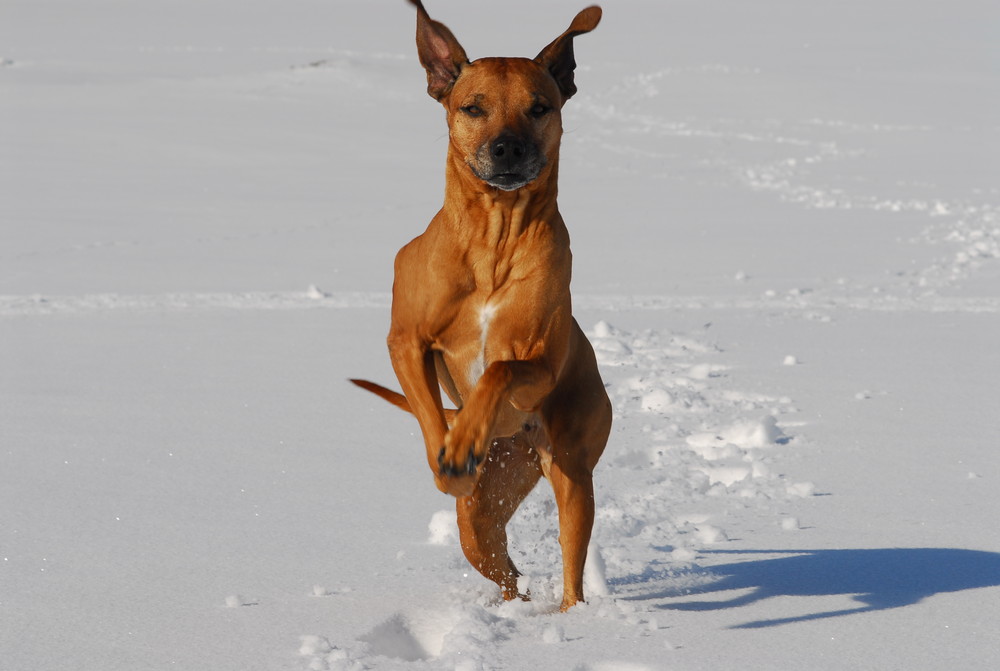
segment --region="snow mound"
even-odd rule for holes
[[[412,619],[398,612],[377,625],[369,632],[361,636],[360,640],[369,644],[371,650],[375,655],[410,661],[423,660],[436,657],[440,652],[446,627],[442,628],[440,621],[432,622],[433,618]]]
[[[778,426],[776,417],[768,415],[758,420],[739,422],[721,430],[715,433],[700,433],[687,437],[688,445],[702,452],[706,458],[714,458],[709,455],[721,447],[732,446],[745,449],[752,448],[766,448],[787,441],[785,434]]]
[[[229,595],[225,598],[225,606],[228,608],[237,608],[245,606],[254,606],[258,605],[257,601],[245,597],[237,594]]]
[[[471,669],[483,668],[483,657],[495,643],[504,640],[511,631],[511,622],[476,604],[463,604],[442,609],[425,607],[418,610],[395,612],[373,626],[353,643],[343,648],[332,645],[326,637],[311,635],[301,636],[299,652],[308,669],[320,671],[347,671],[384,666],[387,660],[408,663],[436,661],[442,668]]]
[[[427,543],[434,545],[450,545],[458,542],[457,521],[457,513],[453,510],[442,510],[434,513],[428,525],[429,535]]]
[[[599,662],[580,665],[574,668],[574,671],[653,671],[653,667],[637,663],[621,661],[603,661]]]
[[[610,595],[610,590],[607,582],[606,573],[606,566],[599,547],[592,541],[589,547],[586,561],[584,569],[584,593],[588,595],[601,597]]]
[[[302,635],[300,639],[299,655],[303,658],[305,668],[311,671],[362,671],[368,667],[348,651],[333,646],[326,637],[314,635]]]

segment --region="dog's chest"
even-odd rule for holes
[[[482,304],[473,316],[473,320],[478,328],[478,338],[472,337],[472,344],[474,353],[468,366],[466,376],[469,387],[474,387],[484,372],[487,364],[487,350],[489,341],[490,331],[499,310],[499,302],[489,300]]]
[[[545,286],[544,271],[538,268],[539,259],[547,258],[545,245],[534,235],[523,238],[511,237],[506,244],[468,249],[456,249],[453,256],[467,262],[457,266],[446,287],[455,293],[445,302],[458,311],[439,310],[435,313],[448,316],[440,325],[438,344],[444,352],[448,369],[463,396],[477,384],[490,364],[496,361],[520,358],[526,343],[530,343],[548,317],[545,309],[548,292],[537,292],[536,286]]]

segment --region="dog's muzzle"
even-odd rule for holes
[[[482,146],[477,153],[476,160],[469,165],[476,176],[496,188],[506,191],[511,191],[521,188],[537,178],[545,163],[545,159],[535,143],[527,141],[513,135],[505,134]]]

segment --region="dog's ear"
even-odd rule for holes
[[[464,50],[452,33],[445,25],[430,18],[420,0],[410,0],[417,8],[417,23],[416,40],[419,60],[427,72],[428,92],[430,96],[440,101],[449,93],[462,68],[469,62]]]
[[[574,71],[576,67],[573,50],[573,37],[589,32],[596,28],[602,17],[602,9],[598,6],[591,6],[578,13],[567,30],[542,50],[534,60],[550,71],[559,87],[565,101],[576,93],[577,89],[574,82]]]

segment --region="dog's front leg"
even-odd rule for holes
[[[440,458],[441,474],[451,481],[453,490],[469,494],[475,484],[477,469],[486,457],[490,441],[494,436],[494,424],[503,404],[510,402],[519,410],[533,413],[555,383],[555,376],[546,360],[522,361],[496,361],[488,366],[453,421],[451,429],[446,436]]]
[[[433,351],[418,339],[391,333],[388,340],[391,363],[412,411],[420,426],[425,441],[428,463],[435,477],[435,483],[442,492],[451,493],[441,476],[439,458],[448,430],[435,368]]]

